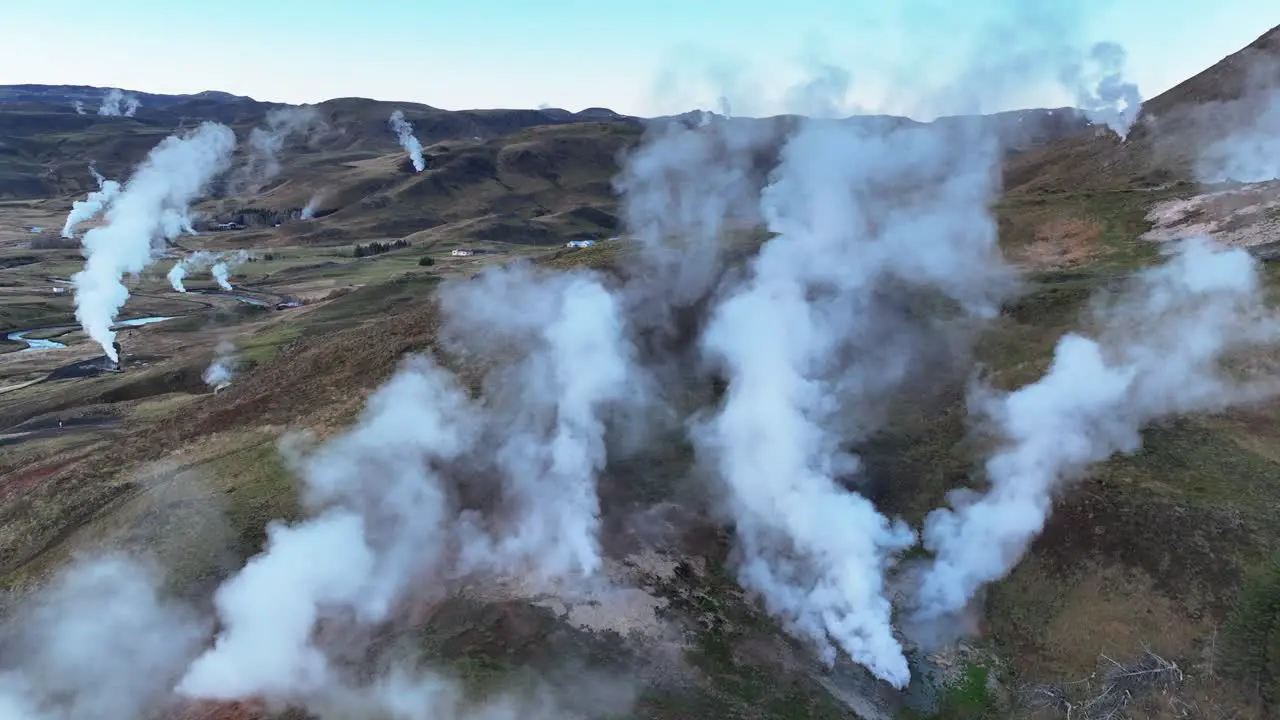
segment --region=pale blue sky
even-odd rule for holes
[[[1239,49],[1280,21],[1280,4],[1273,0],[896,0],[640,0],[630,3],[578,0],[218,0],[203,2],[42,0],[0,0],[0,84],[31,83],[100,85],[170,93],[222,90],[266,100],[307,103],[344,95],[419,102],[450,109],[552,105],[573,110],[602,105],[621,112],[650,115],[715,105],[726,94],[740,115],[779,111],[783,94],[819,62],[848,70],[853,75],[849,104],[865,110],[926,115],[939,106],[926,101],[977,65],[1025,68],[1028,54],[1052,41],[1083,47],[1104,39],[1121,43],[1129,52],[1129,75],[1149,98]],[[987,111],[1017,106],[1071,104],[1071,99],[1043,73],[982,106]],[[1049,14],[1033,23],[1014,15]]]

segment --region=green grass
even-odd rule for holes
[[[268,362],[276,356],[284,346],[304,335],[305,327],[299,324],[281,324],[254,334],[240,343],[237,354],[238,358],[249,366],[259,365]]]
[[[225,455],[205,466],[212,477],[214,486],[221,492],[226,502],[225,515],[231,531],[237,553],[242,560],[260,551],[266,539],[266,525],[273,520],[294,520],[300,518],[301,512],[295,477],[279,454],[275,439]]]
[[[936,689],[937,693],[937,710],[925,716],[909,710],[900,713],[901,720],[994,720],[1002,716],[998,703],[990,691],[988,685],[989,672],[986,667],[970,663],[965,666],[962,672],[948,683]]]
[[[1280,557],[1274,556],[1256,566],[1248,575],[1233,609],[1223,629],[1221,653],[1223,670],[1240,680],[1243,686],[1255,690],[1271,711],[1280,710]]]

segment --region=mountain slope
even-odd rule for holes
[[[1275,93],[1280,86],[1280,26],[1275,27],[1244,48],[1144,104],[1141,117],[1128,139],[1123,142],[1110,133],[1076,133],[1012,160],[1005,171],[1006,189],[1030,192],[1049,192],[1109,188],[1140,187],[1194,179],[1195,153],[1230,130],[1240,128],[1256,121],[1269,104],[1279,102]]]

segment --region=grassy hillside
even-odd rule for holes
[[[1005,169],[1005,187],[1014,192],[1065,192],[1085,189],[1149,187],[1193,179],[1192,166],[1198,149],[1259,116],[1268,88],[1280,87],[1280,28],[1271,29],[1248,46],[1145,103],[1138,124],[1123,143],[1111,133],[1083,133],[1071,135],[1014,158]]]
[[[87,190],[86,157],[117,177],[184,118],[217,116],[245,134],[270,106],[231,96],[146,97],[138,118],[81,117],[66,105],[96,89],[0,88],[0,194],[6,234],[0,240],[0,323],[67,343],[62,350],[0,354],[0,612],[80,551],[114,545],[154,552],[175,592],[199,600],[264,545],[266,522],[303,516],[297,481],[277,448],[287,431],[305,428],[324,438],[350,425],[370,393],[391,375],[407,353],[431,351],[476,393],[483,368],[439,347],[438,285],[520,257],[557,270],[590,268],[625,277],[632,246],[619,242],[569,251],[564,239],[622,232],[611,183],[620,153],[641,139],[643,126],[605,111],[454,111],[342,98],[317,105],[333,131],[315,144],[286,147],[282,174],[252,198],[215,197],[199,206],[213,220],[242,222],[248,229],[181,238],[182,250],[252,248],[265,255],[235,270],[236,291],[264,306],[214,294],[208,277],[193,277],[182,295],[167,289],[167,260],[132,279],[129,314],[173,317],[127,334],[128,372],[78,375],[69,371],[99,354],[75,325],[70,298],[52,288],[81,264],[75,249],[31,249],[26,226],[58,223],[73,195]],[[945,653],[914,658],[941,669],[938,685],[899,696],[845,660],[828,669],[782,631],[732,578],[730,529],[712,519],[688,479],[700,472],[684,434],[665,437],[603,470],[602,512],[608,525],[657,500],[673,500],[620,546],[651,530],[664,538],[654,555],[619,549],[617,572],[679,632],[657,644],[635,644],[616,627],[590,630],[530,598],[452,596],[396,632],[424,659],[449,665],[476,691],[536,671],[562,672],[564,656],[636,677],[642,687],[634,717],[840,718],[856,713],[875,719],[1105,718],[1096,699],[1117,691],[1133,718],[1265,718],[1280,708],[1280,534],[1273,517],[1280,504],[1280,403],[1266,403],[1211,416],[1193,416],[1148,427],[1141,451],[1105,462],[1061,493],[1047,528],[1012,575],[989,587],[975,605],[975,634]],[[1063,116],[1008,145],[1007,192],[994,207],[1005,255],[1025,269],[1026,286],[980,336],[975,356],[998,387],[1015,388],[1042,375],[1059,336],[1079,326],[1090,298],[1159,257],[1159,245],[1139,238],[1152,227],[1152,208],[1194,195],[1185,164],[1169,163],[1158,133],[1199,103],[1237,98],[1260,52],[1280,52],[1278,31],[1148,104],[1145,123],[1124,143],[1080,129],[1078,118]],[[877,483],[869,491],[880,508],[917,524],[955,488],[972,485],[984,456],[972,435],[964,374],[942,377],[898,408],[887,427],[856,447]],[[385,125],[391,109],[403,109],[426,146],[427,169],[416,174]],[[201,378],[218,343],[233,342],[240,364],[234,384],[214,394]],[[732,263],[743,262],[767,239],[760,232],[733,241]],[[259,708],[217,706],[202,718],[266,718]],[[408,246],[357,258],[355,244],[402,238]],[[713,399],[724,388],[699,379],[689,394]],[[448,251],[465,245],[500,253],[457,258]],[[315,197],[319,218],[303,222],[297,213]],[[996,121],[1021,127],[1016,114]],[[274,310],[287,297],[303,303]]]

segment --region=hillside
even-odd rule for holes
[[[1012,160],[1005,169],[1006,188],[1020,192],[1058,192],[1105,188],[1109,189],[1151,187],[1173,182],[1197,180],[1197,153],[1218,139],[1244,128],[1258,127],[1260,133],[1273,132],[1280,119],[1280,26],[1208,69],[1145,102],[1137,125],[1124,143],[1109,134],[1079,134],[1068,136]],[[1259,154],[1275,153],[1261,140],[1255,140]]]
[[[896,144],[923,124],[900,117],[848,117],[843,140],[884,142],[871,174],[839,162],[822,135],[808,135],[808,161],[785,166],[781,149],[808,125],[802,118],[623,117],[604,109],[457,111],[344,97],[313,106],[324,128],[281,142],[276,174],[236,179],[251,160],[249,135],[282,106],[212,91],[188,97],[140,94],[134,117],[94,115],[103,88],[27,86],[0,87],[0,555],[0,715],[30,696],[45,704],[19,718],[176,720],[690,718],[918,720],[1264,720],[1280,712],[1280,387],[1280,332],[1272,321],[1280,264],[1258,264],[1259,293],[1240,277],[1246,253],[1170,293],[1145,271],[1174,266],[1170,241],[1198,232],[1280,258],[1280,183],[1254,183],[1227,195],[1199,195],[1197,164],[1226,133],[1203,135],[1204,117],[1246,118],[1270,54],[1280,53],[1280,29],[1147,104],[1142,125],[1123,144],[1088,127],[1073,109],[1028,110],[983,117],[1004,144],[1005,194],[991,198],[991,177]],[[230,123],[241,143],[232,167],[197,205],[199,234],[182,234],[142,272],[122,274],[129,298],[116,321],[123,372],[114,372],[76,317],[69,278],[87,266],[77,242],[55,237],[71,203],[95,187],[87,164],[118,180],[163,137],[206,118]],[[973,499],[961,489],[1010,503],[987,506],[972,551],[1003,569],[940,619],[917,614],[916,577],[942,550],[895,537]],[[794,192],[776,199],[801,244],[758,228],[764,181],[786,171]],[[1076,332],[1099,340],[1098,361],[1037,384],[1071,361],[1059,343]],[[252,250],[223,280],[194,263],[177,287],[170,272],[202,251],[226,256]],[[623,209],[615,177],[638,157],[652,161],[638,206]],[[401,109],[424,147],[420,173],[386,124]],[[220,652],[228,662],[207,664],[199,703],[173,692],[184,672]],[[871,661],[885,646],[899,646],[909,682]],[[1243,327],[1269,342],[1208,353]],[[592,582],[563,587],[564,568],[595,561]],[[107,549],[147,559],[133,574],[97,555]],[[944,131],[976,122],[964,117],[935,120]],[[1220,369],[1226,385],[1192,383]],[[753,285],[752,262],[774,274]]]
[[[306,137],[292,137],[281,147],[282,171],[263,188],[249,194],[218,192],[200,207],[208,224],[235,223],[262,228],[297,219],[306,205],[326,219],[322,227],[291,226],[284,241],[339,245],[357,237],[396,237],[434,231],[472,240],[553,244],[574,237],[608,237],[618,228],[611,181],[618,171],[618,152],[637,143],[645,129],[669,123],[697,124],[701,114],[643,120],[596,108],[574,113],[556,109],[449,111],[413,104],[340,97],[314,106],[325,126]],[[229,124],[242,139],[281,106],[213,91],[186,97],[127,92],[141,103],[133,117],[102,117],[94,109],[106,91],[83,87],[0,86],[0,201],[57,197],[66,203],[94,189],[89,162],[108,178],[123,179],[148,150],[176,129],[207,119]],[[1073,109],[1011,111],[986,118],[1013,155],[1083,128],[1084,122]],[[402,111],[426,150],[428,170],[416,176],[386,122],[394,110]],[[729,121],[766,126],[779,143],[798,118],[782,117]],[[914,123],[904,118],[853,117],[845,121],[879,127]],[[279,244],[278,240],[249,235],[245,243]],[[942,118],[938,124],[969,122],[967,118]],[[78,99],[88,110],[78,115],[73,105]]]

